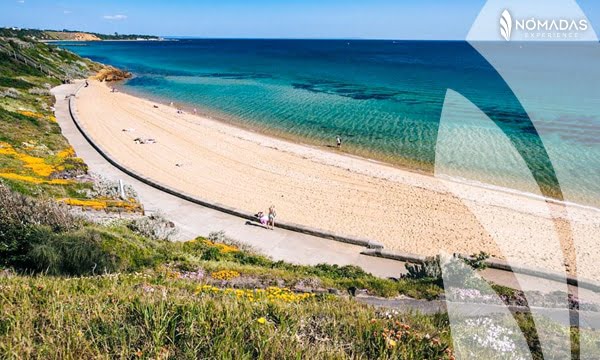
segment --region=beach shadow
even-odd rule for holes
[[[263,229],[268,229],[268,228],[259,223],[254,222],[250,221],[246,221],[245,225],[247,225],[259,227]]]

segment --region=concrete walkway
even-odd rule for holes
[[[388,299],[366,296],[356,296],[356,301],[380,308],[395,309],[407,309],[424,314],[446,313],[449,304],[451,304],[455,315],[464,318],[472,318],[489,316],[499,314],[503,314],[508,307],[491,304],[460,303],[448,303],[443,300],[437,300],[429,301],[410,299]],[[508,309],[512,314],[521,313],[530,313],[535,310],[536,315],[541,315],[563,326],[577,326],[581,328],[592,329],[600,329],[600,313],[596,312],[569,310],[567,317],[565,309],[541,308],[537,307],[531,309],[527,307],[513,306],[509,306]]]
[[[78,84],[61,85],[52,91],[56,98],[55,111],[57,120],[64,135],[75,150],[78,156],[85,160],[91,172],[99,174],[109,179],[120,180],[134,187],[147,212],[160,211],[180,228],[179,240],[188,240],[200,236],[205,236],[214,231],[226,230],[227,235],[241,242],[251,245],[257,250],[275,259],[298,264],[313,265],[324,263],[359,266],[368,272],[381,277],[397,277],[405,271],[403,262],[361,255],[362,247],[324,239],[280,229],[268,230],[258,226],[249,224],[247,220],[223,213],[195,204],[165,193],[130,177],[113,166],[105,159],[86,141],[73,122],[69,114],[67,96],[77,90]]]
[[[259,251],[275,259],[297,264],[312,265],[323,263],[343,265],[356,265],[377,276],[384,277],[397,277],[406,272],[404,262],[376,257],[361,255],[364,247],[338,242],[282,229],[268,230],[253,224],[244,219],[195,204],[164,192],[134,179],[112,165],[91,146],[76,127],[69,113],[67,96],[75,92],[79,83],[60,86],[52,90],[57,100],[55,107],[56,117],[64,135],[75,150],[78,156],[84,159],[91,171],[113,180],[120,180],[134,187],[147,212],[161,211],[180,228],[179,240],[193,239],[197,236],[205,236],[214,231],[226,230],[227,235],[239,241],[250,245]],[[513,288],[520,288],[512,272],[488,269],[481,274],[486,279],[495,283]],[[551,292],[561,287],[559,283],[530,276],[520,278],[527,282],[527,287],[546,293]],[[600,295],[586,291],[586,300],[600,303]],[[571,292],[576,293],[576,288],[570,287]],[[583,295],[580,288],[579,295]]]

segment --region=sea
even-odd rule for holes
[[[134,78],[117,85],[123,91],[186,109],[196,109],[202,114],[260,132],[334,151],[337,135],[343,140],[342,151],[415,171],[440,174],[435,168],[449,168],[448,177],[482,186],[491,186],[536,196],[532,181],[542,196],[600,209],[600,99],[598,88],[598,53],[579,44],[555,44],[549,46],[531,43],[491,43],[478,46],[462,41],[324,40],[216,39],[172,39],[166,41],[62,42],[57,45],[82,56],[132,72]],[[556,90],[544,80],[558,69],[551,60],[553,54],[570,54],[564,78],[558,76]],[[456,151],[456,158],[435,155],[442,134],[447,146],[472,149],[467,152]],[[497,144],[509,144],[522,160],[502,161],[506,148]],[[483,53],[499,54],[491,62]],[[570,86],[579,87],[569,100]],[[511,171],[525,164],[527,171]],[[445,164],[436,164],[436,159],[444,158]]]

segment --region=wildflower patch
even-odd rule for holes
[[[222,270],[220,271],[212,272],[211,277],[218,280],[222,280],[226,281],[231,280],[240,276],[240,273],[236,271],[232,270]]]
[[[294,303],[298,303],[315,298],[315,294],[309,293],[295,293],[288,289],[276,287],[269,287],[265,289],[239,289],[227,288],[223,289],[209,285],[203,285],[196,288],[195,294],[216,294],[232,296],[238,299],[253,302],[273,302]]]

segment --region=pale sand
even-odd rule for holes
[[[188,114],[178,114],[174,108],[122,93],[112,93],[105,84],[90,80],[90,86],[81,90],[76,101],[78,116],[84,127],[109,154],[122,164],[161,183],[207,200],[252,212],[266,211],[271,204],[277,206],[278,220],[303,224],[337,233],[373,239],[384,244],[387,249],[432,256],[441,252],[470,254],[485,251],[499,258],[509,258],[522,264],[556,270],[562,266],[562,252],[566,257],[569,272],[574,274],[575,254],[564,207],[556,205],[549,206],[542,200],[466,185],[451,183],[426,175],[399,169],[376,162],[314,147],[280,140],[207,118]],[[573,229],[580,235],[578,244],[591,253],[591,260],[598,259],[600,224],[598,213],[592,210],[572,209],[571,215],[577,219]],[[592,278],[600,278],[600,274],[591,261],[590,265],[580,269],[582,275]],[[156,139],[157,143],[140,145],[132,141],[138,137]],[[462,201],[448,191],[448,184],[459,191],[467,200]],[[552,247],[555,223],[561,238]],[[502,236],[502,246],[498,246],[491,236]]]

